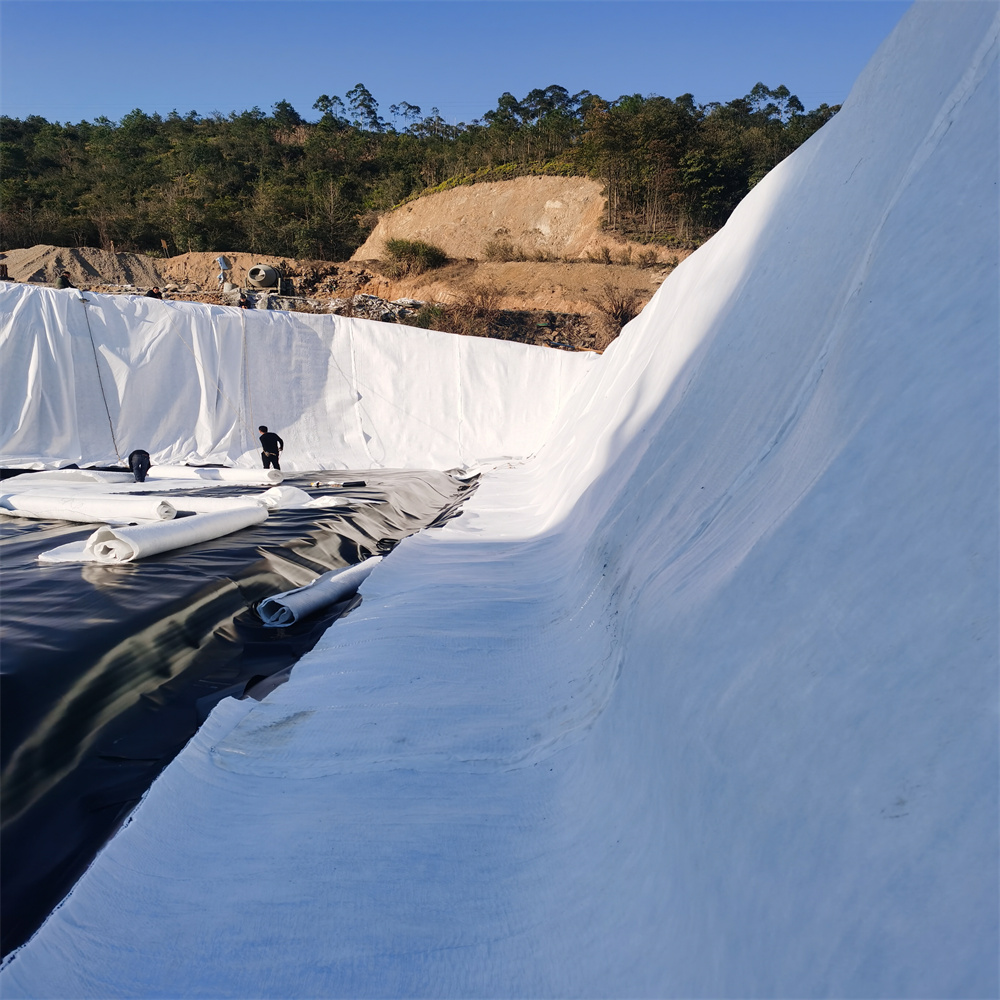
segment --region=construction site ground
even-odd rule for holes
[[[624,301],[634,313],[643,307],[672,268],[674,261],[652,267],[588,261],[451,261],[440,268],[392,278],[379,260],[333,262],[225,251],[191,252],[168,258],[87,248],[65,248],[42,245],[6,251],[0,257],[12,281],[52,285],[64,270],[77,288],[112,294],[142,294],[156,285],[167,299],[225,304],[217,258],[224,255],[232,268],[223,275],[230,284],[247,288],[247,272],[257,263],[277,267],[283,278],[280,306],[272,300],[271,306],[313,312],[354,313],[359,297],[374,297],[387,303],[413,299],[414,304],[399,321],[436,328],[566,348],[601,349],[617,334],[613,303]],[[394,316],[358,309],[355,314],[393,320]]]

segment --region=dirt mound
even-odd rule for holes
[[[52,284],[60,273],[68,270],[72,282],[79,287],[88,287],[99,284],[130,285],[147,288],[164,283],[155,259],[131,253],[115,253],[93,248],[63,248],[46,245],[37,245],[31,248],[10,250],[0,254],[0,262],[7,264],[10,279],[21,282]]]
[[[488,259],[491,245],[496,253],[505,243],[513,253],[531,255],[541,252],[557,257],[581,258],[600,232],[605,200],[599,182],[582,177],[528,176],[505,181],[465,185],[422,197],[383,216],[367,240],[351,258],[357,260],[383,258],[385,240],[392,238],[421,240],[435,244],[455,259]]]
[[[383,215],[365,243],[351,256],[354,261],[385,259],[385,241],[398,238],[423,241],[436,245],[454,260],[517,261],[587,260],[606,263],[664,262],[678,252],[623,242],[601,229],[606,204],[602,186],[590,177],[527,176],[511,180],[465,185],[419,198]]]

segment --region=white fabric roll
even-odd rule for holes
[[[122,483],[135,481],[132,472],[115,472],[86,469],[64,469],[25,473],[9,478],[18,480],[18,488],[28,483],[32,486],[54,483]]]
[[[191,479],[246,483],[263,483],[276,484],[283,482],[283,475],[279,470],[267,469],[217,468],[180,466],[158,466],[154,465],[148,471],[146,479]]]
[[[324,574],[305,586],[281,593],[265,599],[256,608],[265,626],[276,627],[291,625],[300,618],[333,604],[356,591],[378,563],[382,560],[382,556],[374,556],[354,566]]]
[[[0,494],[0,512],[13,516],[38,519],[54,519],[88,523],[96,522],[127,523],[134,521],[158,521],[174,519],[177,509],[165,498],[152,496],[100,495],[65,492],[33,492]]]
[[[102,526],[83,542],[73,542],[42,553],[37,558],[42,562],[84,562],[117,563],[128,562],[223,536],[266,520],[268,513],[266,507],[255,505],[237,509],[197,515],[170,521],[114,529],[108,526]]]
[[[171,501],[178,511],[191,512],[198,514],[215,513],[225,511],[267,506],[259,496],[247,495],[228,497],[175,495],[171,497]]]

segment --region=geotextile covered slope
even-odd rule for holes
[[[134,448],[145,448],[159,464],[260,465],[257,426],[267,425],[286,441],[283,459],[289,470],[380,467],[448,469],[489,459],[526,457],[541,446],[556,412],[597,357],[329,315],[241,309],[0,283],[0,359],[10,386],[0,415],[0,463],[9,469],[120,463]]]
[[[641,315],[584,376],[532,461],[486,475],[463,517],[404,541],[365,582],[361,609],[335,626],[263,704],[222,703],[42,930],[4,968],[4,996],[699,996],[988,996],[997,994],[998,304],[998,12],[995,3],[916,4],[863,73],[842,112],[757,186],[719,234],[675,271]]]

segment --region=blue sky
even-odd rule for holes
[[[360,81],[375,95],[386,118],[390,104],[407,101],[428,112],[435,105],[448,121],[470,121],[491,108],[504,90],[522,98],[530,89],[558,83],[573,92],[586,89],[609,99],[633,92],[674,97],[690,91],[700,103],[743,96],[759,79],[770,87],[785,84],[810,108],[844,101],[858,73],[910,4],[893,0],[526,0],[122,0],[4,0],[0,5],[0,112],[17,118],[37,113],[51,120],[78,121],[104,115],[116,121],[136,106],[148,112],[227,112],[288,100],[305,118],[316,120],[312,104],[321,93],[341,95]]]

